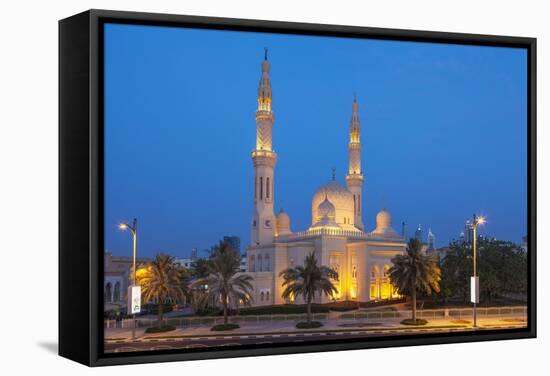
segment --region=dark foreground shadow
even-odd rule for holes
[[[43,349],[55,355],[59,354],[58,353],[58,343],[56,342],[38,342],[37,345]]]

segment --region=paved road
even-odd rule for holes
[[[425,334],[434,333],[445,333],[461,331],[472,331],[471,327],[435,328],[423,327],[425,328],[397,329],[365,330],[350,330],[334,332],[329,332],[309,333],[305,332],[299,333],[275,334],[225,335],[203,337],[159,338],[155,339],[151,338],[145,338],[132,341],[108,341],[105,345],[105,352],[121,352],[165,350],[216,347],[232,347],[251,344],[255,345],[279,343],[299,343],[323,340],[346,339],[376,337],[398,335]],[[494,326],[477,329],[478,330],[515,328],[522,327],[517,325],[504,325],[502,326]]]

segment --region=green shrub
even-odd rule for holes
[[[176,327],[171,325],[165,325],[167,326],[155,327],[146,328],[145,333],[158,333],[172,331],[176,329]]]
[[[258,307],[249,307],[243,308],[239,310],[239,315],[245,316],[248,315],[262,315],[303,314],[307,312],[307,305],[302,305],[287,304],[283,305],[262,306]],[[312,304],[311,309],[311,313],[329,313],[329,306],[325,305]]]
[[[150,314],[158,314],[158,304],[149,303],[142,306],[142,312],[146,312]],[[172,311],[173,310],[173,306],[174,305],[166,303],[168,304],[163,304],[163,313],[167,313]]]
[[[415,321],[411,319],[405,319],[401,321],[401,324],[405,325],[418,326],[426,325],[428,321],[426,320],[417,318],[416,321]]]
[[[310,329],[322,327],[324,325],[320,322],[316,321],[313,321],[309,323],[307,322],[300,322],[296,324],[296,328],[301,329]]]
[[[211,328],[211,331],[225,331],[232,330],[240,328],[240,327],[238,324],[230,323],[227,324],[222,324],[216,325]]]
[[[341,312],[345,312],[355,310],[359,308],[359,306],[357,302],[351,301],[344,301],[340,302],[335,302],[327,304],[327,305],[331,311]]]
[[[205,308],[201,309],[197,309],[193,315],[200,316],[215,316],[222,315],[223,313],[223,311],[222,311],[217,308]]]

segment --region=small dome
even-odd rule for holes
[[[276,219],[276,226],[277,234],[280,235],[291,233],[290,226],[290,219],[288,215],[285,211],[281,209],[279,213],[277,214]]]
[[[334,206],[335,212],[335,216],[334,221],[338,224],[353,228],[354,220],[354,198],[352,193],[345,187],[336,181],[331,180],[319,188],[315,193],[312,200],[312,224],[315,224],[319,217],[318,209],[321,203],[326,199]]]
[[[310,230],[321,228],[338,229],[343,229],[340,225],[335,222],[336,212],[335,206],[334,206],[325,195],[325,199],[318,205],[316,213],[317,213],[317,219],[315,223],[310,227]]]
[[[329,219],[334,220],[335,218],[335,209],[334,205],[330,202],[326,196],[325,197],[324,201],[319,204],[317,211],[318,221],[322,219]]]
[[[391,228],[392,222],[391,214],[385,209],[381,209],[383,210],[379,211],[376,217],[376,228],[379,229],[387,228]]]
[[[398,234],[392,227],[392,218],[390,213],[386,209],[382,209],[376,216],[376,228],[371,234],[378,237],[382,238],[401,239],[401,235]]]

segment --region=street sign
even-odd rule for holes
[[[129,314],[133,314],[140,313],[141,309],[141,286],[129,286],[128,289],[128,312]]]
[[[479,303],[479,277],[477,276],[475,277],[471,277],[471,302],[474,303]]]

